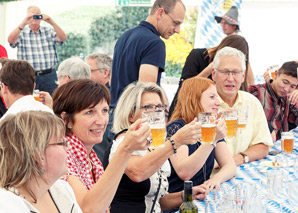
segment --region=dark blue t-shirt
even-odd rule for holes
[[[146,21],[142,21],[138,26],[127,31],[119,38],[115,46],[114,52],[112,69],[111,88],[111,102],[110,106],[115,107],[120,96],[126,86],[133,82],[138,81],[139,77],[139,69],[142,64],[150,64],[159,67],[158,77],[157,80],[157,84],[160,84],[161,72],[165,71],[164,70],[165,64],[165,44],[161,39],[155,27]]]
[[[214,166],[215,153],[215,149],[213,149],[206,161],[204,165],[190,180],[193,181],[193,186],[196,186],[201,184],[205,182],[204,181],[209,179]],[[184,190],[184,180],[180,179],[172,165],[170,159],[171,170],[171,174],[169,178],[168,176],[169,188],[168,192],[170,193],[175,192],[179,192],[183,190]],[[173,135],[180,129],[185,125],[183,121],[184,120],[179,119],[174,121],[167,125],[167,136],[170,137]],[[193,154],[199,147],[201,143],[196,143],[198,144],[188,145],[189,151],[189,155]],[[164,211],[164,213],[177,212],[177,208],[172,210]],[[220,140],[219,142],[224,142],[224,140]]]

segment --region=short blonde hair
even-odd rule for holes
[[[157,84],[150,82],[139,82],[135,83],[131,83],[126,87],[118,101],[115,111],[112,132],[117,133],[125,129],[128,129],[131,124],[129,120],[130,116],[135,117],[138,112],[140,109],[141,100],[142,94],[147,92],[152,93],[156,93],[158,94],[160,98],[162,103],[165,104],[166,102],[166,96],[165,96],[163,91]]]
[[[51,137],[62,138],[64,135],[65,129],[63,121],[56,116],[48,112],[38,111],[28,111],[26,112],[22,112],[15,115],[9,115],[0,122],[0,187],[7,189],[11,187],[24,187],[35,202],[37,201],[32,189],[28,184],[28,181],[33,178],[42,177],[41,166],[37,163],[41,161],[41,157],[50,141]]]

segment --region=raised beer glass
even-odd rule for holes
[[[155,149],[163,147],[164,145],[165,140],[166,136],[166,129],[165,118],[165,114],[163,110],[159,110],[155,111],[146,111],[142,113],[142,118],[147,118],[147,123],[150,127],[152,136],[152,144],[148,147],[151,149]]]
[[[211,143],[214,141],[216,130],[216,114],[211,112],[203,112],[199,113],[199,121],[201,124],[201,138],[200,142],[203,143]]]
[[[232,110],[224,111],[223,113],[227,128],[227,138],[232,138],[236,136],[236,134],[238,127],[238,111],[234,109],[230,109]]]

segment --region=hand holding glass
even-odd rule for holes
[[[166,136],[165,114],[163,110],[159,110],[155,111],[146,111],[142,113],[142,118],[146,118],[147,119],[147,123],[150,127],[152,136],[152,143],[149,148],[154,149],[163,147],[164,145],[165,140]]]

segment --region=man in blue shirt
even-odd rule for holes
[[[110,120],[109,124],[112,124],[113,118],[113,111],[121,94],[127,85],[133,82],[138,81],[160,83],[161,74],[164,70],[165,66],[165,58],[166,56],[165,45],[160,36],[167,39],[174,34],[180,32],[180,26],[184,20],[185,12],[185,7],[181,0],[156,0],[146,21],[142,21],[139,25],[127,31],[120,37],[115,46],[112,67],[113,71],[111,79],[111,86],[110,90],[111,94],[110,115]],[[109,140],[112,140],[113,135],[110,134],[111,125],[108,125],[105,134],[110,135]]]
[[[57,87],[56,80],[57,82],[57,76],[54,67],[58,62],[58,58],[56,50],[55,45],[62,45],[63,41],[66,40],[66,36],[64,32],[55,22],[51,17],[45,14],[41,14],[41,12],[39,8],[35,6],[30,6],[27,10],[27,15],[20,25],[12,31],[8,37],[8,41],[13,48],[18,47],[17,56],[19,60],[25,60],[29,62],[33,67],[35,71],[35,79],[36,85],[35,89],[46,91],[52,94],[53,90]],[[41,27],[39,23],[43,20],[50,24],[54,28],[46,27]]]

